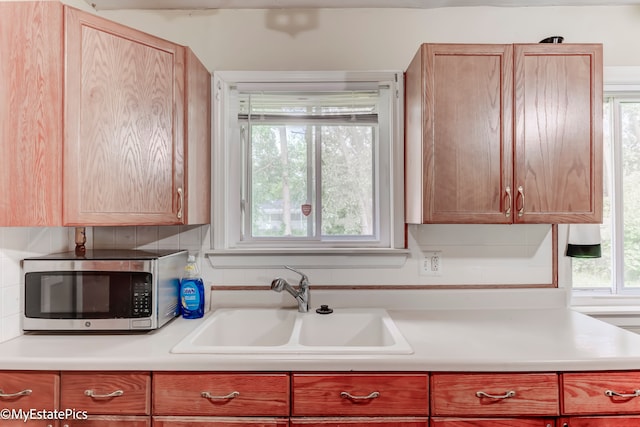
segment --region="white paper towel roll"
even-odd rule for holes
[[[566,255],[571,257],[586,258],[597,258],[601,257],[601,245],[600,224],[571,224],[569,227],[569,234]]]

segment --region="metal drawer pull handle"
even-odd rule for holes
[[[640,389],[636,390],[632,393],[624,394],[626,393],[618,393],[611,390],[605,390],[604,394],[609,397],[616,397],[629,398],[640,397]]]
[[[26,389],[19,392],[13,393],[5,393],[1,388],[0,391],[0,398],[12,398],[16,397],[23,396],[31,395],[32,391],[31,389]]]
[[[373,392],[366,396],[355,396],[345,391],[344,391],[340,393],[341,397],[346,399],[355,400],[353,401],[371,400],[379,397],[380,393],[376,391]]]
[[[476,396],[479,398],[503,399],[511,398],[516,396],[516,392],[512,390],[511,390],[502,395],[494,395],[481,391],[476,392]]]
[[[512,197],[510,186],[507,186],[505,190],[508,197],[507,208],[506,206],[505,215],[508,219],[511,215]]]
[[[85,390],[84,393],[87,396],[95,399],[106,398],[111,398],[121,396],[125,393],[121,390],[117,390],[111,393],[102,395],[101,394],[97,394],[92,390]]]
[[[518,211],[518,217],[522,217],[524,215],[525,203],[525,197],[524,193],[523,188],[524,187],[520,186],[518,188],[518,193],[520,194],[522,202],[522,206],[521,207]]]
[[[226,400],[233,399],[240,395],[239,391],[234,391],[224,396],[217,396],[211,395],[208,391],[205,391],[201,392],[201,397],[206,398],[212,400]]]

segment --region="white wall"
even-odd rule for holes
[[[68,250],[69,234],[67,228],[14,228],[0,227],[0,342],[13,338],[21,334],[21,316],[23,309],[20,296],[21,284],[21,270],[20,261],[26,257],[40,255],[60,251]]]

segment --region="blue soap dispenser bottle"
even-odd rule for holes
[[[184,274],[180,282],[180,309],[183,318],[190,319],[195,319],[203,317],[204,313],[204,287],[202,277],[201,279],[194,255],[189,255],[186,265],[184,269]]]

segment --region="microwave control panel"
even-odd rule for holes
[[[136,282],[133,286],[132,310],[133,317],[148,317],[151,315],[152,299],[152,285],[148,282]]]

